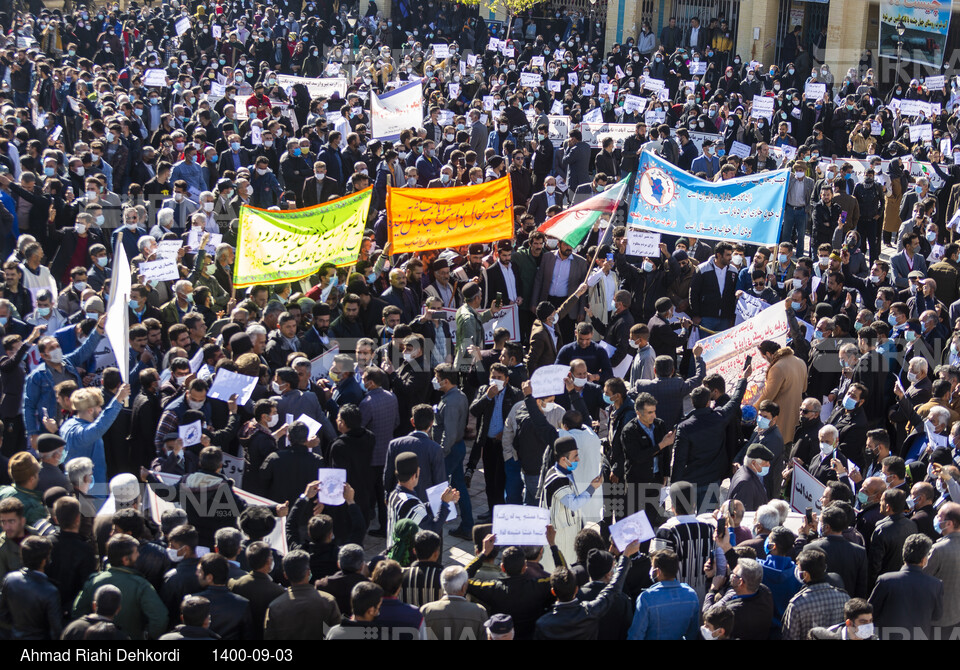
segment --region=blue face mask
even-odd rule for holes
[[[134,300],[130,300],[128,304],[129,304],[130,309],[137,311],[139,310],[139,305],[138,301]]]
[[[933,526],[936,533],[941,534],[942,532],[942,528],[939,519],[939,517],[935,517],[933,522]]]
[[[906,341],[911,342],[915,340],[916,338],[916,332],[908,329],[904,334]]]
[[[603,396],[603,400],[605,404],[612,404],[612,398],[604,392]]]
[[[240,150],[241,146],[242,145],[238,142],[232,142],[230,146],[232,151],[237,152]]]
[[[853,411],[856,407],[857,401],[850,397],[846,396],[843,402],[843,407],[848,411]]]
[[[376,281],[377,277],[376,273],[371,272],[367,277],[367,281],[372,284]]]
[[[757,420],[757,425],[759,429],[764,430],[770,427],[770,421],[767,417],[759,416]]]
[[[758,474],[760,477],[764,477],[769,473],[770,467],[768,466],[763,466]]]
[[[575,461],[577,462],[571,462],[567,469],[571,472],[575,471],[578,467],[579,461]]]
[[[814,331],[814,338],[819,339],[823,338],[823,332],[818,329]]]
[[[895,315],[891,313],[888,317],[888,323],[892,326],[896,327],[897,325],[897,319]]]
[[[868,500],[868,496],[865,492],[861,491],[857,493],[857,498],[860,504],[863,505],[867,504]]]
[[[293,152],[293,155],[298,157],[301,156],[302,152],[301,148],[300,147],[296,147]]]

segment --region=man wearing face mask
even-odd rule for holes
[[[43,362],[28,375],[24,383],[24,389],[22,411],[26,430],[34,447],[40,434],[45,432],[42,421],[45,416],[54,416],[57,411],[57,405],[54,386],[61,381],[71,378],[80,388],[84,385],[75,365],[79,363],[89,360],[105,333],[104,328],[106,317],[101,317],[95,331],[91,333],[86,342],[66,357],[56,338],[49,336],[40,339],[38,343],[38,352]],[[106,481],[104,472],[100,481]]]
[[[39,460],[40,466],[39,479],[35,491],[42,497],[44,492],[53,487],[62,487],[69,491],[72,487],[63,471],[62,465],[65,461],[66,443],[59,435],[51,434],[40,435],[38,441],[37,450],[40,456]]]
[[[938,510],[934,519],[934,529],[941,537],[935,541],[923,570],[925,574],[935,577],[942,582],[944,595],[942,614],[932,620],[932,625],[942,627],[946,630],[955,628],[960,621],[960,599],[960,576],[955,569],[960,556],[960,505],[954,502],[948,502]]]

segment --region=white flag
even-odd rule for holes
[[[114,257],[109,304],[107,310],[107,320],[105,326],[106,336],[113,350],[123,381],[129,384],[129,315],[128,306],[131,290],[131,276],[130,267],[123,244],[123,237],[125,233],[121,232],[118,236]]]

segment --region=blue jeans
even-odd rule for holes
[[[714,332],[719,332],[727,329],[732,325],[728,319],[713,317],[702,317],[700,324],[703,328],[710,330]],[[700,337],[704,337],[703,333]]]
[[[505,504],[522,504],[523,496],[523,483],[521,467],[519,463],[516,459],[504,460],[505,480]]]
[[[804,248],[807,223],[807,216],[805,208],[794,208],[790,205],[786,205],[784,211],[784,217],[783,226],[780,236],[780,242],[789,242],[794,244],[795,248],[795,257],[802,257],[804,253]]]
[[[458,527],[471,531],[474,524],[471,502],[465,479],[463,465],[466,454],[465,442],[461,440],[452,446],[449,454],[445,456],[445,467],[448,477],[452,478],[452,486],[460,493],[459,508],[462,520]]]
[[[525,473],[523,474],[524,486],[524,493],[523,504],[530,506],[537,506],[538,502],[537,493],[539,481],[539,474],[531,475]]]

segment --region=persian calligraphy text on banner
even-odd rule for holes
[[[628,221],[629,225],[668,234],[768,246],[777,244],[787,195],[788,170],[772,172],[720,182],[709,182],[688,173],[645,150],[640,158]]]
[[[341,266],[353,264],[358,257],[372,192],[371,187],[357,193],[310,208],[282,211],[271,211],[245,206],[241,208],[233,285],[238,288],[261,284],[272,284],[298,280],[313,274],[326,262]]]
[[[496,180],[475,185],[445,188],[388,188],[387,205],[390,227],[391,253],[396,254],[460,246],[513,238],[513,199],[509,175]]]
[[[880,7],[879,56],[896,60],[898,56],[898,43],[902,40],[900,54],[902,61],[919,63],[937,67],[942,66],[952,10],[952,0],[881,0]],[[906,29],[901,39],[897,32],[897,25],[902,21]]]
[[[423,97],[420,79],[379,96],[375,93],[371,93],[370,102],[372,129],[373,138],[386,141],[397,141],[404,129],[415,128],[422,125],[423,115]]]
[[[754,404],[761,390],[768,365],[757,349],[758,344],[765,340],[775,341],[781,346],[785,346],[789,329],[784,303],[777,303],[761,311],[751,318],[729,329],[704,339],[699,340],[697,344],[703,347],[702,357],[706,366],[707,375],[716,372],[724,378],[728,389],[733,389],[742,377],[744,363],[747,356],[752,356],[753,373],[747,386],[743,404]]]

